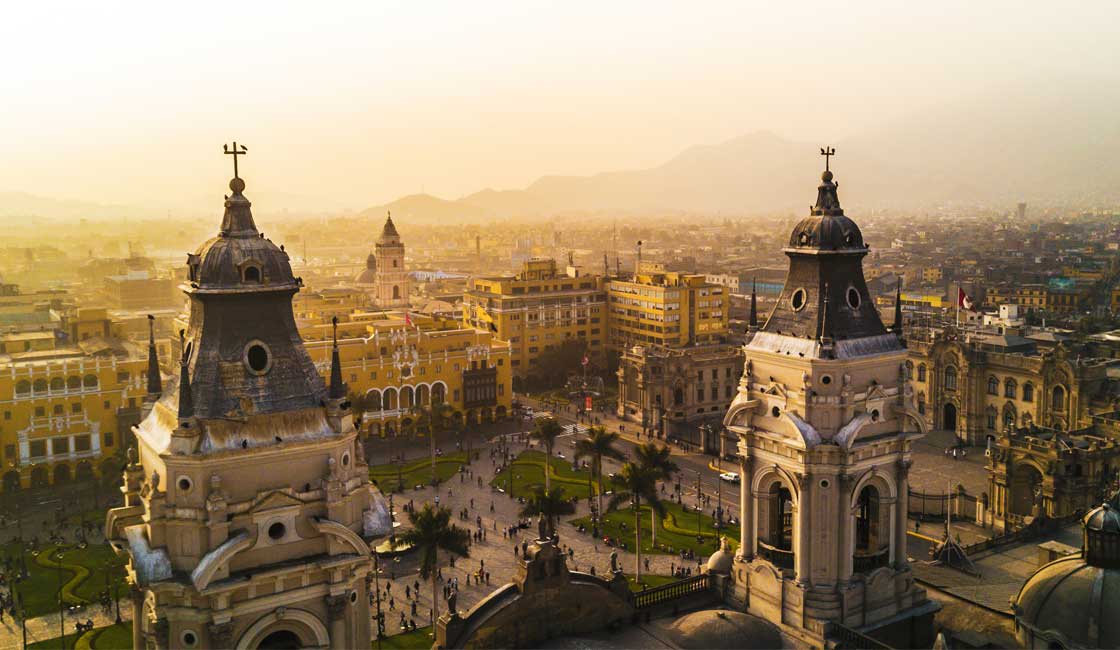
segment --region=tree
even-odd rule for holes
[[[538,358],[537,366],[548,370],[541,383],[550,388],[554,388],[562,385],[567,381],[568,377],[581,371],[582,361],[587,352],[587,341],[577,339],[568,339],[549,350],[545,350]]]
[[[414,406],[411,410],[414,417],[412,427],[414,431],[425,430],[429,439],[429,444],[432,478],[432,485],[437,484],[435,431],[443,430],[450,418],[451,407],[445,403],[437,403],[426,407]]]
[[[635,548],[636,559],[635,580],[641,581],[641,551],[640,512],[643,498],[651,509],[661,517],[665,516],[665,508],[657,492],[658,471],[629,461],[623,467],[616,481],[616,489],[608,504],[608,510],[616,510],[621,503],[630,502],[634,510],[635,522],[634,526],[636,543]]]
[[[586,437],[577,441],[575,459],[589,457],[593,459],[593,469],[598,482],[598,490],[596,496],[597,509],[598,517],[602,516],[602,503],[601,499],[603,490],[602,469],[602,458],[612,458],[620,461],[625,455],[614,446],[619,438],[619,434],[614,432],[608,432],[604,427],[598,426],[590,429]]]
[[[546,530],[549,539],[556,530],[557,519],[562,515],[575,513],[575,507],[565,495],[565,489],[560,487],[553,491],[547,491],[541,487],[537,487],[534,494],[520,511],[520,516],[526,517],[538,515],[544,518],[547,523]]]
[[[647,442],[638,446],[635,451],[636,463],[652,470],[657,474],[658,480],[669,481],[675,473],[679,471],[679,466],[671,460],[671,451],[666,445],[659,445],[653,442]]]
[[[450,523],[451,512],[448,508],[442,507],[437,508],[427,502],[420,510],[408,512],[412,527],[400,536],[401,541],[415,549],[420,556],[420,577],[431,581],[432,591],[432,629],[434,634],[435,622],[438,618],[437,575],[439,563],[439,554],[441,550],[459,557],[469,557],[469,532]]]
[[[546,451],[546,455],[544,463],[545,487],[545,491],[550,491],[550,477],[549,473],[551,460],[555,443],[558,436],[563,432],[563,428],[555,418],[542,418],[537,420],[535,429],[530,436],[534,439],[541,442],[544,446]]]

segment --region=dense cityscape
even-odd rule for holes
[[[147,8],[117,19],[75,5],[62,20],[31,5],[14,13],[0,48],[13,61],[55,23],[60,46],[12,74],[0,174],[0,649],[508,648],[829,649],[1120,648],[1120,194],[1111,159],[1115,151],[1113,6],[984,9],[951,2],[937,12],[856,2],[846,8],[638,5],[337,5],[334,11],[226,5],[221,16]]]

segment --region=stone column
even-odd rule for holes
[[[346,637],[346,609],[348,605],[345,594],[327,596],[326,599],[330,629],[330,638],[332,650],[347,650],[348,646],[348,641]]]
[[[142,629],[145,615],[143,594],[139,589],[132,587],[129,592],[132,608],[133,623],[132,644],[132,648],[145,648],[144,635]]]
[[[839,498],[838,509],[839,514],[837,572],[838,582],[842,585],[849,583],[853,570],[853,561],[854,547],[850,544],[851,532],[851,491],[854,485],[855,477],[848,474],[842,474],[837,477]]]
[[[901,568],[907,564],[907,535],[908,485],[908,474],[913,461],[907,459],[900,459],[896,464],[897,488],[898,494],[895,505],[894,536],[892,553],[896,567]]]
[[[748,455],[740,455],[739,459],[740,487],[740,554],[744,560],[750,560],[756,552],[754,543],[757,526],[753,521],[753,501],[754,497],[752,488],[753,478],[753,461]]]
[[[799,494],[797,515],[798,523],[796,537],[796,570],[798,583],[807,587],[811,582],[811,574],[810,552],[811,546],[811,505],[810,492],[811,478],[809,474],[800,474],[797,478],[799,486]]]

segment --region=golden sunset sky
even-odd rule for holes
[[[449,199],[486,187],[519,188],[546,174],[576,174],[657,165],[690,145],[716,142],[761,129],[806,142],[833,141],[886,121],[904,119],[918,108],[998,93],[1003,84],[1037,84],[1042,93],[1055,78],[1115,82],[1120,49],[1117,2],[645,2],[428,2],[14,3],[5,5],[0,28],[0,190],[109,203],[189,205],[212,199],[230,176],[230,163],[220,155],[221,144],[236,139],[251,149],[243,171],[251,187],[358,209],[422,189]]]

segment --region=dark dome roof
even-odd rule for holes
[[[818,189],[817,203],[811,208],[811,215],[798,223],[791,234],[789,248],[809,248],[821,250],[845,250],[862,251],[866,249],[860,229],[852,220],[845,216],[837,195],[838,183],[833,182],[833,172],[826,170],[822,175],[822,182]]]
[[[1013,603],[1017,624],[1043,639],[1061,643],[1063,647],[1092,647],[1111,648],[1120,647],[1120,570],[1094,566],[1087,563],[1081,554],[1059,559],[1042,567],[1027,580],[1015,598]]]
[[[789,248],[810,248],[826,250],[866,250],[861,231],[854,221],[844,215],[835,215],[811,216],[804,219],[797,224],[793,230],[789,242]]]
[[[776,626],[761,618],[747,613],[729,610],[702,610],[682,616],[667,627],[666,631],[670,641],[677,646],[686,650],[731,649],[749,650],[754,648],[765,649],[775,649],[783,647],[781,634]]]
[[[241,192],[245,185],[243,179],[235,178],[229,184],[234,193],[226,199],[222,228],[219,235],[203,243],[188,262],[198,267],[193,277],[200,290],[263,289],[296,288],[297,282],[293,275],[288,254],[257,231],[250,210],[251,204]]]
[[[1120,534],[1120,510],[1118,510],[1110,503],[1106,503],[1091,511],[1086,515],[1083,522],[1086,530],[1091,531]]]

